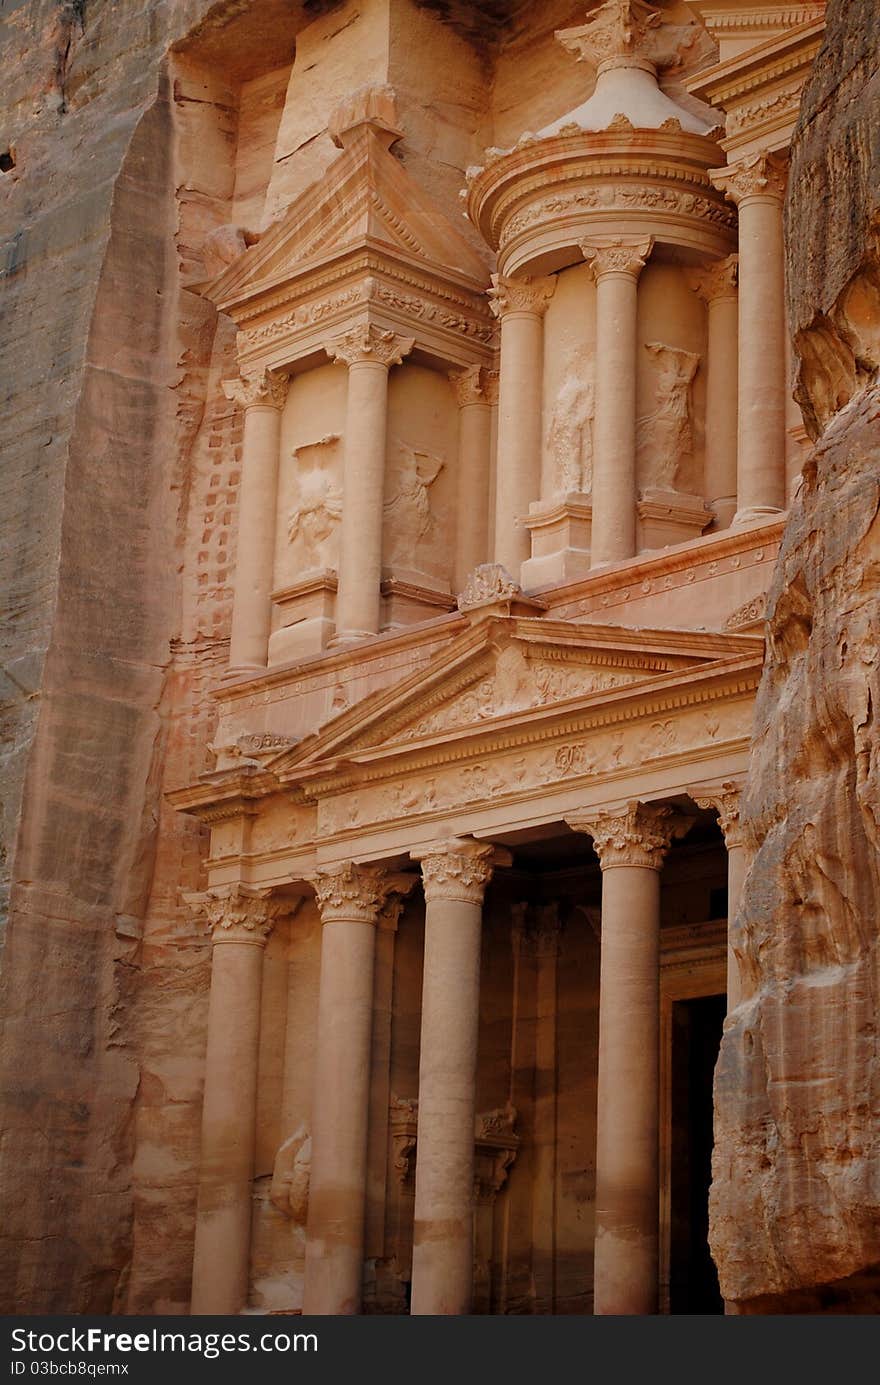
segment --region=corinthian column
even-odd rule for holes
[[[426,901],[424,970],[423,979],[411,1312],[415,1315],[464,1314],[470,1310],[473,1287],[473,1217],[475,1093],[479,1004],[482,901],[496,855],[495,847],[456,837],[419,853]]]
[[[343,501],[336,615],[337,639],[356,639],[379,631],[387,417],[388,372],[391,366],[400,363],[413,347],[415,341],[368,324],[360,324],[325,346],[326,353],[349,368],[343,472]]]
[[[784,288],[783,207],[786,177],[785,155],[761,153],[711,174],[712,180],[739,208],[739,323],[738,488],[736,522],[744,522],[785,508],[786,330]]]
[[[707,305],[708,321],[705,449],[705,494],[719,529],[729,527],[737,507],[738,310],[737,287],[737,257],[732,255],[690,275],[691,285]]]
[[[580,248],[592,270],[596,283],[596,366],[593,453],[591,564],[592,568],[636,555],[636,394],[637,372],[637,283],[653,245],[652,237],[633,241],[621,240],[612,244],[582,243]]]
[[[191,1300],[191,1314],[231,1315],[239,1313],[246,1303],[248,1279],[262,976],[264,948],[275,918],[287,907],[283,901],[270,900],[268,891],[248,892],[241,886],[210,891],[199,903],[211,923],[213,947],[202,1123],[201,1154]]]
[[[607,1315],[656,1313],[658,1306],[659,1180],[659,969],[660,871],[673,837],[683,835],[691,823],[666,806],[631,803],[610,811],[567,818],[570,827],[590,834],[602,868],[602,896],[596,1176],[596,1228],[594,1270],[594,1313]]]
[[[449,373],[459,408],[459,441],[455,573],[455,591],[462,590],[470,574],[478,565],[488,561],[489,507],[491,444],[491,406],[497,399],[498,374],[479,365]]]
[[[739,908],[747,866],[747,853],[740,821],[741,785],[731,781],[725,781],[720,784],[693,791],[694,800],[700,808],[716,810],[727,850],[728,874],[727,1013],[734,1011],[742,997],[738,962],[731,943],[731,929]]]
[[[371,1041],[376,927],[379,914],[391,892],[408,888],[414,878],[390,875],[380,868],[349,863],[317,875],[313,881],[323,924],[312,1123],[312,1160],[309,1196],[303,1312],[307,1314],[354,1314],[360,1312],[364,1253]]]
[[[501,321],[501,331],[495,533],[495,562],[505,567],[519,582],[521,564],[530,554],[530,535],[520,522],[528,513],[530,503],[539,498],[542,430],[543,360],[543,317],[555,288],[555,278],[544,278],[516,280],[493,274],[489,294],[492,311]]]
[[[266,667],[271,626],[271,594],[273,579],[281,416],[289,384],[288,376],[272,371],[224,382],[224,394],[244,410],[244,421],[237,549],[229,655],[229,667],[237,669]]]

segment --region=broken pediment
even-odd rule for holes
[[[425,741],[522,717],[525,721],[542,709],[570,706],[640,684],[681,677],[708,664],[760,655],[762,642],[751,637],[679,631],[649,631],[530,618],[492,617],[462,634],[440,656],[395,687],[372,694],[325,725],[320,732],[281,756],[270,767],[281,778],[298,776],[306,770],[375,749],[408,748]]]

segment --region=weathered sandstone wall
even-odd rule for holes
[[[880,891],[880,758],[877,614],[880,591],[880,301],[880,25],[874,0],[829,0],[827,35],[804,95],[794,143],[787,214],[789,307],[797,360],[797,394],[815,444],[784,539],[770,600],[769,655],[756,713],[755,738],[744,810],[746,830],[757,850],[734,932],[746,997],[727,1025],[716,1075],[716,1131],[711,1240],[725,1296],[746,1312],[877,1311],[880,1303],[880,1046],[878,1039],[878,895]]]

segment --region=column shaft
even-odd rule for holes
[[[478,565],[488,561],[489,505],[491,452],[491,411],[487,380],[492,374],[477,366],[451,374],[459,402],[459,440],[455,571],[456,592],[463,589],[470,574]]]
[[[741,841],[728,843],[728,933],[727,956],[727,1012],[731,1013],[742,999],[739,965],[730,940],[730,929],[739,909],[747,867],[747,855],[745,846]]]
[[[737,507],[738,356],[737,256],[730,256],[690,275],[691,284],[707,305],[705,468],[704,493],[713,512],[718,530],[730,526]]]
[[[786,323],[784,295],[784,266],[782,204],[775,198],[747,198],[740,204],[739,229],[740,288],[739,303],[739,368],[738,513],[745,519],[785,508]]]

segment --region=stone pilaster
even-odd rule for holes
[[[325,351],[335,361],[348,366],[348,389],[343,476],[343,491],[338,592],[336,610],[337,639],[354,639],[378,632],[380,623],[383,516],[386,452],[388,369],[402,362],[414,346],[414,338],[405,338],[371,324],[359,324],[325,345]]]
[[[580,247],[596,281],[596,367],[593,457],[591,564],[592,568],[636,555],[636,415],[638,278],[653,248],[652,237],[606,244],[585,242]]]
[[[291,907],[285,901],[271,898],[269,891],[256,891],[237,885],[207,892],[191,901],[211,926],[213,947],[203,1105],[201,1151],[191,1304],[192,1314],[230,1315],[240,1312],[246,1305],[248,1281],[262,978],[264,948],[276,918]]]
[[[280,448],[281,413],[287,396],[289,380],[283,373],[267,371],[223,383],[224,394],[244,410],[244,422],[237,547],[229,657],[230,668],[239,669],[266,667],[271,626],[271,592],[273,584],[278,469]]]
[[[609,811],[570,816],[569,826],[590,834],[602,868],[602,895],[594,1289],[595,1314],[651,1314],[658,1310],[659,1192],[659,973],[660,871],[673,838],[685,834],[691,821],[676,814],[671,807],[631,802]]]
[[[786,343],[787,339],[784,291],[783,206],[786,182],[786,157],[776,153],[759,153],[711,174],[712,181],[739,207],[738,470],[736,522],[741,523],[782,510],[785,506]]]
[[[742,785],[734,781],[724,781],[718,784],[695,789],[692,795],[699,808],[716,809],[728,856],[728,936],[727,959],[727,1005],[728,1013],[735,1009],[742,997],[739,965],[731,941],[731,929],[739,908],[748,863],[746,846],[740,820],[740,804]]]
[[[457,506],[455,564],[455,590],[460,589],[473,569],[488,559],[491,456],[492,407],[498,396],[498,373],[475,365],[451,372],[449,377],[454,389],[459,409],[458,497]]]
[[[556,286],[553,277],[514,279],[494,274],[489,294],[492,311],[501,321],[501,333],[494,559],[519,580],[521,563],[530,555],[529,535],[521,522],[528,514],[530,503],[539,498],[542,431],[543,356],[543,318]]]

